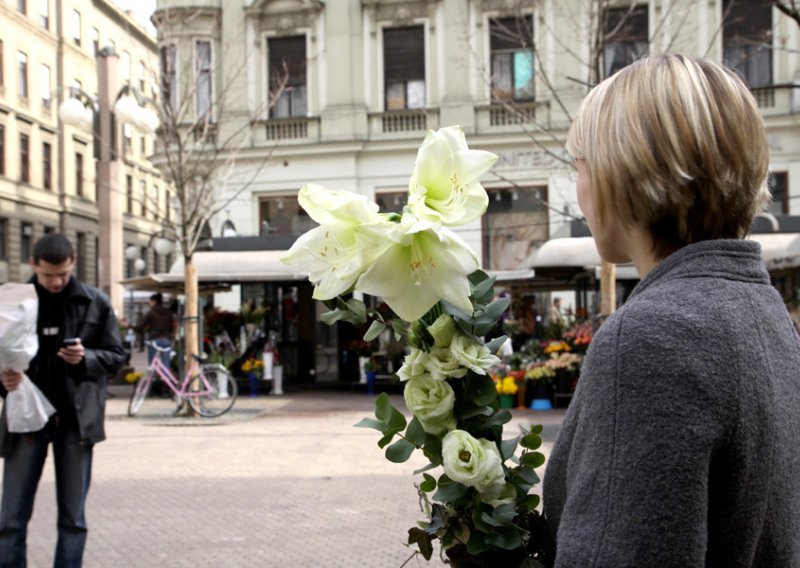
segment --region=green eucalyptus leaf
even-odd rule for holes
[[[520,435],[512,439],[502,441],[501,446],[501,454],[504,461],[510,459],[514,454],[516,450],[518,444],[520,440]]]
[[[542,442],[541,437],[537,434],[527,434],[522,438],[521,445],[525,448],[529,450],[536,450],[541,446]]]
[[[490,416],[493,412],[492,408],[488,406],[474,406],[474,407],[465,409],[460,415],[461,419],[466,420],[472,418],[476,416]]]
[[[481,516],[481,520],[484,524],[494,528],[498,528],[504,526],[504,524],[495,519],[491,514],[487,513],[483,513]]]
[[[445,503],[450,503],[458,499],[466,494],[468,490],[468,487],[460,483],[451,480],[450,478],[443,474],[438,481],[438,488],[433,497],[434,500]]]
[[[485,317],[495,321],[499,319],[501,315],[505,312],[509,305],[511,300],[510,298],[500,298],[487,305],[484,309],[480,317]]]
[[[521,461],[523,465],[533,468],[537,468],[544,464],[545,460],[545,456],[539,452],[530,452],[525,454],[521,457]]]
[[[414,471],[412,475],[417,475],[424,472],[429,471],[438,467],[442,464],[440,463],[430,463],[425,466]]]
[[[347,307],[351,313],[352,312],[358,323],[362,323],[366,322],[366,307],[363,301],[353,298],[346,302]]]
[[[397,432],[404,430],[406,426],[406,419],[391,403],[389,396],[385,393],[381,393],[376,399],[375,403],[376,409],[375,413],[377,418],[386,424],[389,428]]]
[[[405,433],[405,438],[410,442],[418,447],[422,447],[425,443],[427,434],[422,427],[418,419],[415,416],[409,423]]]
[[[466,385],[466,398],[474,404],[478,406],[485,406],[490,404],[497,399],[497,393],[495,385],[491,378],[487,375],[478,375],[473,373],[469,373],[466,378],[465,387]]]
[[[405,322],[400,319],[393,319],[390,323],[394,334],[395,340],[399,341],[402,337],[405,330]]]
[[[540,482],[540,479],[538,475],[533,469],[527,468],[523,468],[519,470],[519,475],[522,480],[530,486],[534,486]]]
[[[416,446],[406,440],[401,438],[395,442],[386,449],[386,458],[393,463],[403,463],[408,460],[413,452],[416,448]]]
[[[384,323],[378,320],[374,320],[363,337],[363,340],[367,342],[371,341],[378,337],[384,330],[387,327]]]
[[[473,315],[467,313],[446,301],[442,300],[441,303],[445,311],[451,315],[458,320],[471,323],[473,319]]]
[[[385,425],[383,422],[374,419],[368,418],[364,418],[353,426],[360,428],[371,428],[383,432]]]
[[[490,301],[493,295],[493,289],[496,279],[495,277],[489,277],[486,273],[482,273],[482,280],[478,281],[473,280],[473,274],[469,278],[472,285],[472,296],[477,304],[485,304]]]
[[[492,416],[485,422],[484,427],[489,428],[496,426],[500,426],[508,422],[512,419],[511,413],[506,409],[500,409]]]
[[[514,503],[507,503],[495,507],[493,512],[492,517],[503,525],[507,525],[511,523],[517,515],[516,508]]]
[[[436,479],[432,476],[428,474],[423,474],[424,479],[420,486],[420,490],[427,493],[435,490],[437,486]]]
[[[328,325],[332,325],[338,321],[345,319],[349,315],[348,311],[337,308],[331,311],[326,312],[321,315],[320,318],[323,322]]]
[[[527,495],[522,502],[521,505],[522,508],[527,511],[533,511],[539,506],[540,502],[540,497],[534,494],[532,495]]]
[[[486,348],[487,347],[491,353],[496,353],[502,346],[508,338],[506,335],[504,335],[493,339],[486,344]]]
[[[378,447],[382,448],[386,447],[389,443],[391,443],[394,437],[397,433],[397,431],[388,431],[378,442]]]
[[[499,529],[493,533],[486,536],[485,539],[486,544],[495,546],[495,547],[507,550],[511,550],[519,548],[522,546],[522,539],[519,528],[514,527],[508,527]]]
[[[491,548],[487,545],[484,533],[477,531],[471,533],[469,541],[467,543],[467,552],[471,555],[476,557],[485,552]]]
[[[426,434],[423,450],[424,455],[430,460],[432,464],[441,465],[442,461],[442,439],[437,436],[430,434]]]
[[[539,424],[532,426],[530,430],[530,433],[534,434],[541,435],[543,430],[543,425]]]

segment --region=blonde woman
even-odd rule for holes
[[[550,458],[544,483],[544,508],[557,545],[556,567],[744,567],[795,568],[800,566],[800,343],[788,314],[761,261],[759,245],[745,239],[754,216],[767,201],[768,146],[759,108],[745,85],[733,73],[710,61],[666,55],[644,58],[601,83],[586,97],[569,132],[567,148],[578,163],[578,200],[602,257],[611,262],[632,262],[642,280],[623,307],[611,316],[595,336],[574,398]]]

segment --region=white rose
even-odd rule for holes
[[[449,347],[456,330],[456,325],[454,319],[448,314],[441,314],[434,323],[427,327],[427,330],[433,338],[436,346],[439,347]]]
[[[475,438],[465,431],[459,430],[452,430],[444,437],[442,446],[443,468],[446,475],[452,480],[477,489],[480,494],[488,493],[491,498],[497,498],[501,492],[505,482],[502,461],[497,445],[489,440]]]
[[[457,425],[453,411],[455,396],[452,387],[445,381],[434,380],[428,373],[411,379],[405,384],[404,396],[407,407],[419,421],[425,432],[439,436],[442,432],[454,429]]]
[[[466,375],[467,369],[463,368],[459,362],[453,355],[450,348],[444,347],[434,347],[431,350],[424,364],[427,371],[432,375],[434,379],[441,380],[449,378],[461,378]]]
[[[427,373],[425,365],[428,359],[428,353],[420,349],[412,347],[410,351],[406,356],[402,365],[397,372],[397,376],[403,381],[411,379]]]
[[[461,365],[468,368],[479,375],[485,375],[487,369],[500,363],[500,359],[492,353],[485,345],[481,345],[470,338],[459,334],[451,342],[450,349],[454,358]]]

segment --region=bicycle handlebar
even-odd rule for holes
[[[145,340],[144,343],[147,346],[154,348],[156,351],[161,352],[167,352],[172,351],[173,347],[161,347],[156,344],[153,340]]]

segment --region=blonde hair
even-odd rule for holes
[[[654,253],[663,258],[684,245],[703,240],[722,238],[742,238],[748,233],[754,217],[768,202],[767,180],[769,156],[765,129],[757,103],[747,87],[733,72],[711,61],[676,55],[659,55],[644,58],[621,70],[595,87],[581,104],[568,135],[567,150],[574,158],[584,160],[588,168],[598,225],[618,221],[626,225],[643,224],[652,234]]]

